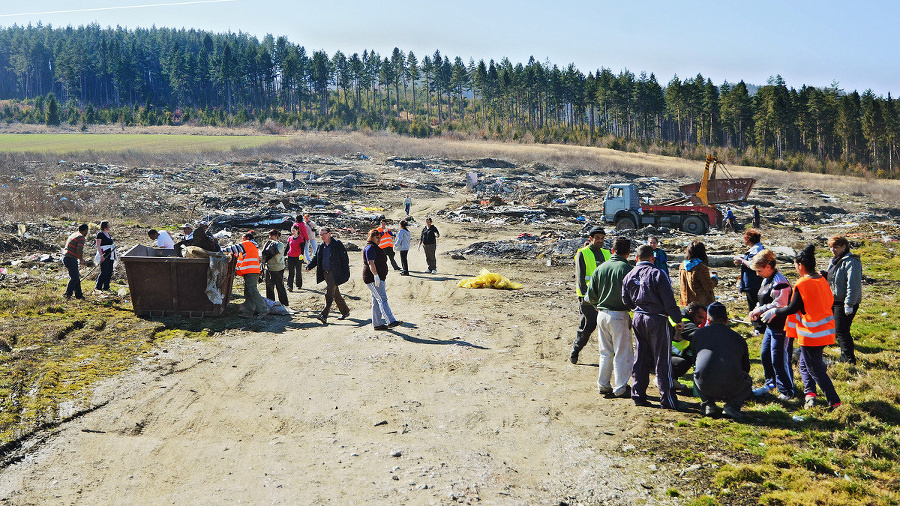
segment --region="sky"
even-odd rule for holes
[[[607,1],[603,0],[468,0],[432,1],[336,0],[332,1],[274,0],[34,0],[26,2],[0,1],[0,27],[41,23],[58,27],[97,23],[101,26],[193,28],[216,32],[241,32],[257,36],[283,36],[311,51],[325,49],[330,55],[339,49],[348,55],[368,49],[389,57],[394,47],[414,52],[419,60],[437,50],[451,58],[497,60],[507,57],[514,63],[526,63],[530,57],[564,67],[573,62],[585,74],[605,66],[614,72],[653,73],[663,86],[676,75],[682,79],[701,74],[720,86],[724,81],[763,85],[772,76],[781,75],[789,87],[830,86],[835,80],[844,91],[872,89],[878,95],[900,95],[900,32],[896,26],[900,13],[900,2],[863,0],[837,2],[829,0],[746,0],[741,2],[696,0]]]

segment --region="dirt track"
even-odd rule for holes
[[[651,419],[674,420],[677,415],[634,407],[629,400],[603,400],[596,394],[596,354],[593,340],[578,367],[567,363],[576,306],[568,291],[569,266],[547,268],[537,261],[490,265],[439,257],[439,275],[388,276],[388,292],[395,315],[407,323],[388,333],[371,329],[367,289],[355,278],[348,286],[352,319],[321,327],[310,308],[321,302],[320,290],[291,293],[300,314],[251,323],[264,331],[232,331],[207,344],[173,342],[140,369],[98,390],[97,402],[109,400],[107,405],[64,425],[34,453],[0,473],[0,497],[13,504],[40,503],[408,503],[487,502],[492,503],[633,502],[663,500],[668,474],[650,471],[654,461],[621,450],[627,437],[640,434]],[[456,289],[458,278],[474,274],[484,265],[527,284],[520,292]],[[444,235],[439,252],[469,244],[453,236],[473,233],[440,223]],[[424,255],[411,253],[412,271],[424,271]]]

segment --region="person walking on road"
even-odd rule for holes
[[[67,270],[69,275],[69,279],[64,296],[68,300],[73,296],[77,299],[84,299],[81,284],[81,280],[79,267],[85,265],[85,261],[83,256],[86,239],[89,229],[88,224],[81,224],[76,231],[68,237],[64,248],[62,261]]]
[[[372,229],[369,233],[366,246],[363,251],[363,281],[370,290],[372,295],[372,323],[375,330],[386,330],[401,324],[393,315],[389,306],[385,286],[388,273],[387,256],[379,244],[382,233],[376,229]]]
[[[100,230],[96,237],[97,254],[100,259],[100,273],[97,279],[95,289],[99,291],[106,291],[110,290],[110,284],[113,273],[114,262],[115,258],[115,248],[113,240],[110,234],[110,225],[108,221],[102,221],[100,225]]]
[[[439,231],[432,223],[432,218],[426,218],[426,223],[421,233],[419,246],[424,248],[427,266],[427,273],[436,274],[436,240],[440,235]]]
[[[830,409],[835,409],[841,405],[841,401],[829,376],[823,358],[824,348],[835,343],[835,321],[832,309],[834,299],[829,282],[816,271],[815,245],[810,244],[795,257],[794,263],[800,277],[795,284],[788,305],[784,307],[769,309],[759,317],[767,323],[777,316],[787,316],[785,330],[787,337],[797,339],[800,346],[800,355],[799,368],[804,386],[805,400],[804,408],[815,407],[817,396],[816,386],[820,387],[826,396]]]
[[[409,276],[408,255],[411,245],[411,234],[408,228],[408,223],[405,219],[400,222],[400,229],[397,233],[397,239],[395,244],[400,255],[401,263],[401,268],[400,275]]]
[[[281,232],[277,229],[273,229],[268,232],[269,239],[263,249],[262,256],[266,266],[266,276],[265,280],[266,298],[270,300],[275,300],[275,295],[277,290],[278,301],[285,307],[289,306],[287,294],[284,284],[284,272],[286,267],[285,258],[285,244],[280,241]]]
[[[327,320],[333,301],[341,313],[340,320],[346,319],[349,315],[350,311],[340,292],[339,286],[349,280],[350,276],[349,260],[346,249],[342,242],[332,237],[330,228],[322,227],[319,231],[321,240],[319,244],[314,257],[309,260],[306,270],[308,271],[315,267],[317,283],[326,282],[325,294],[325,306],[322,311],[317,317],[323,324],[327,324]]]
[[[598,266],[610,258],[611,253],[603,247],[606,235],[603,227],[595,226],[589,232],[589,238],[588,245],[580,249],[576,252],[574,260],[575,266],[576,292],[579,302],[580,321],[569,359],[572,364],[577,364],[580,351],[585,347],[597,325],[597,308],[585,299],[589,282],[594,272]]]
[[[643,245],[637,249],[637,264],[626,276],[623,281],[622,297],[624,305],[635,312],[632,321],[636,342],[635,358],[632,371],[632,399],[637,406],[651,406],[646,397],[651,366],[655,369],[657,384],[660,394],[662,408],[674,410],[682,409],[672,388],[673,382],[670,357],[671,351],[671,338],[669,321],[678,322],[675,327],[679,332],[685,328],[681,320],[682,316],[674,297],[674,293],[668,277],[653,265],[653,255],[651,246]]]
[[[286,267],[288,272],[287,283],[287,291],[291,291],[294,285],[298,289],[302,288],[302,270],[305,242],[302,236],[300,236],[300,230],[306,226],[301,223],[293,223],[291,230],[291,235],[288,239],[287,256],[287,260]]]
[[[385,253],[389,259],[395,271],[396,270],[401,270],[395,259],[393,238],[394,234],[390,229],[390,228],[387,224],[386,220],[381,220],[380,226],[376,229],[381,233],[379,246]]]
[[[860,305],[861,297],[862,266],[859,256],[850,252],[850,243],[844,236],[838,235],[829,239],[828,245],[833,255],[828,268],[823,274],[828,281],[834,297],[833,310],[836,327],[836,338],[841,350],[840,361],[855,365],[856,361],[854,341],[850,333],[850,328]]]
[[[412,202],[411,197],[407,196],[404,201],[404,205],[406,217],[409,217],[410,215],[411,206]]]
[[[632,335],[627,306],[622,301],[623,278],[634,268],[627,261],[631,246],[631,241],[624,237],[617,237],[610,258],[595,269],[588,284],[585,300],[596,307],[599,350],[599,365],[598,388],[601,395],[624,398],[632,396],[628,383],[634,359]]]

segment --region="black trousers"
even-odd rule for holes
[[[573,344],[573,351],[580,352],[588,342],[597,325],[597,311],[596,307],[588,302],[580,300],[580,310],[581,318],[575,341]]]
[[[409,272],[408,263],[408,250],[401,250],[399,251],[400,255],[402,270],[402,272],[408,273]]]
[[[287,269],[288,273],[287,282],[287,288],[291,289],[296,278],[296,288],[302,288],[302,267],[303,261],[298,257],[287,257]]]
[[[395,259],[395,253],[393,247],[385,247],[387,248],[382,248],[385,253],[388,257],[395,271],[396,270],[401,270]]]
[[[836,331],[836,338],[841,350],[840,360],[848,363],[855,364],[856,362],[854,341],[850,333],[852,322],[859,308],[859,304],[855,305],[853,313],[849,315],[845,313],[843,303],[833,305],[833,313],[835,321]]]
[[[84,297],[82,291],[78,259],[66,256],[63,256],[63,263],[67,269],[70,278],[65,293],[65,297],[68,298],[74,295],[78,299],[83,299]]]
[[[288,306],[288,299],[286,290],[284,284],[284,271],[272,271],[267,269],[266,272],[265,282],[266,290],[266,299],[275,300],[275,292],[277,289],[278,300],[283,306]]]

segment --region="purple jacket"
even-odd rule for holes
[[[624,304],[637,312],[653,315],[669,316],[673,321],[680,322],[682,317],[678,306],[675,300],[674,293],[668,276],[651,262],[641,261],[636,264],[634,269],[629,272],[623,280],[622,297]]]

